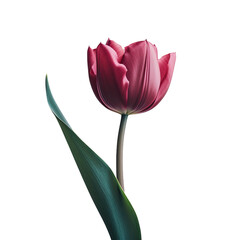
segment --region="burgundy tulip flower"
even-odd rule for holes
[[[175,53],[168,54],[159,59],[156,46],[147,41],[142,41],[131,44],[123,49],[119,44],[109,39],[105,45],[100,43],[96,49],[88,48],[88,66],[90,82],[96,97],[105,107],[122,115],[118,136],[117,149],[117,177],[121,186],[124,190],[123,175],[123,142],[125,129],[128,115],[130,114],[141,113],[149,110],[156,106],[162,99],[165,95],[169,87],[173,73],[176,57]]]
[[[165,55],[159,59],[156,46],[147,41],[142,41],[131,44],[123,49],[119,44],[109,39],[105,45],[100,43],[96,49],[88,48],[88,65],[90,82],[93,90],[98,100],[107,108],[118,113],[128,115],[130,114],[141,113],[149,110],[156,106],[162,99],[165,95],[169,87],[173,72],[176,58],[176,54],[172,53]]]
[[[173,73],[176,57],[176,53],[170,53],[158,59],[158,55],[156,46],[147,41],[140,41],[123,48],[109,38],[106,44],[100,43],[96,49],[88,48],[88,66],[90,82],[96,97],[105,107],[122,115],[118,135],[117,146],[116,163],[117,181],[111,170],[105,162],[94,152],[76,135],[67,122],[57,105],[51,93],[46,75],[46,92],[49,105],[53,113],[57,119],[63,132],[83,179],[92,198],[109,232],[111,239],[122,239],[141,240],[141,232],[137,216],[131,204],[124,193],[123,168],[123,148],[124,136],[128,115],[140,113],[148,111],[156,106],[162,99],[165,95],[169,87]],[[137,164],[135,170],[139,170]],[[142,127],[140,126],[140,133]]]

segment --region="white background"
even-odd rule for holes
[[[94,1],[21,1],[1,0],[0,5],[0,183],[0,240],[45,240],[110,239],[107,231],[88,193],[60,129],[47,104],[44,85],[45,74],[47,73],[53,94],[62,111],[76,133],[115,171],[115,149],[120,116],[104,108],[96,99],[89,84],[87,68],[87,49],[89,45],[94,48],[101,42],[105,43],[108,37],[125,46],[133,42],[147,39],[158,47],[159,57],[170,52],[177,52],[177,59],[171,86],[167,94],[160,104],[149,112],[129,117],[125,138],[124,161],[126,193],[138,215],[144,240],[240,240],[240,108],[240,79],[239,66],[240,46],[239,25],[240,19],[238,1],[193,1],[187,0],[149,1],[112,1],[108,0]]]

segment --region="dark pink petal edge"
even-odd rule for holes
[[[126,73],[127,71],[126,67],[122,64],[118,62],[117,58],[118,58],[116,51],[111,48],[110,46],[100,43],[96,49],[97,67],[97,79],[96,81],[98,94],[102,101],[107,107],[113,111],[120,113],[126,113],[127,105],[128,92],[129,82],[126,77]]]
[[[96,97],[102,105],[103,105],[108,108],[101,99],[98,92],[97,88],[96,77],[97,66],[96,59],[96,49],[92,49],[89,47],[87,52],[88,70],[90,82],[92,89]]]
[[[171,81],[174,69],[176,58],[176,53],[174,52],[175,53],[170,53],[164,56],[158,60],[159,64],[160,71],[161,75],[161,80],[159,89],[158,94],[155,100],[151,106],[143,110],[142,112],[145,112],[150,110],[156,106],[163,98],[167,92],[169,88]]]
[[[108,39],[106,43],[106,45],[110,46],[113,50],[114,49],[117,54],[118,58],[118,62],[121,62],[121,60],[124,54],[124,48],[120,47],[122,46],[120,45],[114,41],[109,39]]]

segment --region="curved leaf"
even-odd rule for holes
[[[63,132],[78,167],[89,192],[105,224],[107,228],[112,240],[141,240],[141,232],[136,214],[134,210],[113,173],[106,163],[89,148],[73,131],[58,107],[51,93],[49,86],[47,76],[46,79],[46,92],[49,105],[53,113],[57,119]]]

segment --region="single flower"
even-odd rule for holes
[[[133,43],[123,49],[120,45],[109,39],[105,45],[100,43],[96,49],[88,48],[88,66],[90,82],[96,97],[106,108],[124,115],[140,113],[150,110],[158,104],[165,95],[169,87],[173,73],[176,57],[176,53],[170,53],[158,59],[157,47],[146,40]]]

